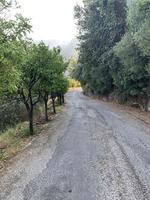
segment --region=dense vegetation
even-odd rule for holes
[[[78,65],[75,72],[75,78],[80,81],[85,92],[94,94],[95,95],[104,95],[109,96],[112,92],[118,94],[118,97],[126,101],[130,98],[134,99],[144,106],[145,110],[147,107],[148,100],[150,96],[150,26],[150,0],[135,0],[131,1],[121,0],[84,0],[84,6],[75,6],[75,19],[76,17],[79,31],[79,45],[78,49],[79,53],[79,58]]]
[[[55,100],[57,96],[61,105],[64,101],[64,94],[67,90],[68,82],[64,75],[65,69],[66,71],[67,63],[63,60],[59,47],[50,49],[42,42],[36,44],[30,39],[27,36],[31,29],[30,21],[19,14],[13,16],[11,11],[17,9],[17,5],[15,1],[11,0],[0,0],[0,110],[0,129],[6,128],[7,125],[18,123],[20,119],[20,105],[24,105],[26,109],[28,116],[30,133],[33,134],[33,116],[35,107],[40,101],[45,107],[45,120],[48,121],[48,103],[49,97],[51,97],[53,105],[54,112],[56,112],[55,105]]]

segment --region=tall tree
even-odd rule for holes
[[[9,13],[12,9],[16,9],[17,8],[17,4],[12,0],[0,0],[0,92],[1,94],[7,91],[11,92],[17,89],[17,85],[19,81],[20,71],[19,73],[18,67],[18,63],[20,63],[21,59],[21,52],[22,52],[20,48],[21,44],[25,38],[28,32],[30,32],[31,28],[30,24],[28,19],[23,17],[19,14],[17,14],[11,18]]]
[[[24,57],[24,61],[21,66],[20,68],[21,74],[19,87],[18,91],[20,95],[21,99],[25,105],[27,112],[28,112],[29,124],[30,133],[33,134],[33,114],[35,105],[37,104],[40,98],[40,90],[37,88],[39,88],[41,75],[43,73],[45,65],[44,67],[43,64],[45,64],[41,62],[41,52],[43,49],[43,44],[39,43],[41,44],[36,45],[31,43],[32,44],[27,44],[25,51]]]
[[[79,29],[79,38],[78,36],[80,42],[79,47],[79,62],[76,73],[76,78],[80,80],[83,87],[87,89],[91,92],[95,94],[107,94],[112,91],[113,87],[113,80],[111,72],[114,66],[114,62],[112,62],[114,57],[113,48],[117,42],[121,40],[122,35],[124,35],[126,27],[126,0],[110,0],[106,1],[98,0],[94,1],[90,0],[84,0],[84,7],[77,6],[75,9],[75,15]]]
[[[45,46],[43,46],[45,50],[43,52],[43,56],[41,53],[42,59],[41,57],[41,62],[42,60],[45,67],[44,72],[44,74],[43,72],[40,81],[40,87],[41,95],[43,99],[45,107],[45,120],[48,121],[48,103],[49,95],[51,94],[54,112],[55,113],[56,113],[55,104],[55,102],[54,102],[57,95],[58,90],[61,90],[61,84],[63,83],[60,83],[61,81],[60,77],[64,77],[64,73],[66,69],[66,65],[67,66],[62,57],[60,53],[60,49],[58,48],[54,48],[50,50]]]
[[[144,106],[145,109],[147,109],[147,105],[150,94],[150,37],[150,29],[148,28],[150,25],[150,0],[134,0],[129,4],[128,11],[128,15],[127,20],[128,28],[127,32],[120,42],[116,46],[114,49],[115,53],[120,59],[120,60],[123,65],[119,72],[120,76],[115,79],[115,85],[119,88],[121,92],[130,97],[135,97],[137,101]]]

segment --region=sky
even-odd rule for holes
[[[82,0],[18,0],[19,5],[21,5],[21,12],[24,16],[29,18],[31,19],[31,23],[33,27],[33,32],[31,35],[32,38],[37,41],[42,40],[56,40],[62,42],[68,42],[76,36],[76,27],[74,17],[73,18],[74,12],[74,7],[78,2],[78,4],[82,4]]]

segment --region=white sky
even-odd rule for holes
[[[21,14],[22,12],[25,17],[31,18],[31,22],[33,26],[33,31],[32,35],[31,35],[34,40],[50,40],[69,41],[76,36],[76,29],[74,17],[73,18],[74,13],[73,9],[76,4],[81,4],[82,0],[19,0],[17,1],[21,6]]]

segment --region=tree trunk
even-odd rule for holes
[[[32,136],[34,132],[33,127],[33,106],[28,106],[30,105],[26,102],[23,104],[25,104],[28,115],[29,125],[29,131]]]
[[[30,133],[32,136],[34,132],[33,127],[33,111],[34,107],[32,97],[32,93],[30,89],[29,91],[29,103],[30,101],[29,105],[30,103],[29,116],[29,127]]]
[[[62,94],[62,101],[64,105],[65,103],[65,98],[63,92]]]
[[[147,97],[146,96],[143,103],[144,105],[144,111],[148,112],[146,111],[148,111],[148,106],[149,98]]]
[[[62,98],[60,93],[58,98],[59,100],[59,105],[62,105]]]
[[[32,136],[34,132],[33,127],[33,107],[32,105],[29,111],[28,110],[29,120],[29,127],[30,133]]]
[[[55,102],[55,98],[52,98],[53,111],[55,115],[56,113]]]
[[[48,104],[48,99],[46,99],[44,100],[45,106],[45,121],[48,122],[48,107],[47,102]]]
[[[30,84],[29,89],[28,93],[29,91],[28,96],[29,97],[26,97],[22,89],[20,92],[20,96],[21,94],[22,99],[27,110],[28,115],[29,127],[30,134],[33,135],[34,131],[33,124],[33,118],[34,106],[38,103],[40,95],[40,93],[38,99],[34,102],[33,103],[32,96],[32,88]]]

